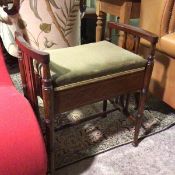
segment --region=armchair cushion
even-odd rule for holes
[[[171,33],[171,34],[164,35],[164,36],[160,38],[159,42],[161,51],[162,51],[169,55],[170,56],[175,57],[175,50],[174,52],[175,44],[175,33]]]
[[[134,69],[145,67],[147,61],[140,56],[123,49],[109,42],[105,41],[100,41],[102,42],[93,43],[79,46],[60,49],[50,50],[46,50],[50,55],[50,68],[52,72],[54,81],[56,86],[65,85],[78,82],[80,81],[92,79],[101,76],[128,71]]]

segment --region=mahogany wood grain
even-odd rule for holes
[[[128,92],[133,92],[137,90],[142,89],[141,88],[143,84],[144,74],[145,70],[141,70],[143,71],[133,72],[133,73],[102,81],[89,84],[82,85],[82,86],[55,92],[55,99],[57,102],[55,110],[58,112],[63,112],[80,107],[81,106],[91,104],[102,100],[109,99]],[[93,96],[90,92],[92,93],[93,91]],[[128,82],[130,82],[129,84],[128,86]],[[68,99],[66,100],[63,99]]]

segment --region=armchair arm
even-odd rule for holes
[[[170,56],[171,57],[175,58],[175,50],[174,52],[175,44],[175,32],[168,34],[161,37],[160,38],[159,43],[159,47],[158,49],[162,52]]]
[[[152,42],[150,43],[154,45],[156,44],[158,40],[158,36],[152,33],[138,27],[133,26],[125,24],[113,22],[109,22],[108,25],[109,30],[115,29],[123,31],[129,34],[131,34],[135,36],[139,36],[137,37],[142,38],[150,42]]]

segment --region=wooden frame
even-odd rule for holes
[[[114,74],[96,78],[89,81],[89,80],[76,83],[72,85],[63,86],[59,87],[54,87],[53,85],[49,67],[49,54],[44,52],[38,51],[30,47],[19,33],[16,33],[16,41],[19,47],[20,51],[20,55],[19,62],[22,81],[25,96],[30,102],[38,117],[38,111],[37,96],[41,96],[43,100],[44,104],[47,148],[49,160],[49,165],[50,171],[53,175],[55,171],[54,163],[55,159],[54,131],[55,133],[54,121],[55,115],[78,107],[96,102],[102,100],[104,100],[103,112],[90,117],[91,120],[100,115],[104,117],[110,111],[106,111],[106,100],[119,95],[123,94],[127,94],[134,91],[140,91],[140,99],[137,116],[136,115],[135,122],[134,145],[137,146],[138,144],[138,138],[139,130],[141,126],[142,117],[146,96],[153,66],[154,53],[155,47],[157,40],[157,36],[150,33],[141,29],[127,25],[114,23],[109,23],[109,37],[113,29],[123,31],[125,35],[124,39],[123,47],[125,48],[127,40],[127,33],[131,34],[135,36],[135,43],[134,52],[138,53],[139,48],[140,38],[143,38],[147,40],[151,43],[151,50],[148,59],[146,67],[132,70],[116,74]],[[42,65],[43,71],[42,76],[36,71],[33,65],[33,60],[35,60],[38,64]],[[73,123],[68,126],[63,126],[57,129],[57,130],[74,125]],[[77,122],[80,123],[88,120],[84,119]]]
[[[130,18],[138,18],[140,15],[140,8],[141,0],[96,0],[96,11],[97,17],[96,36],[96,41],[99,41],[103,39],[104,33],[103,35],[104,31],[106,18],[106,14],[108,13],[112,15],[117,16],[120,18],[120,23],[123,23],[128,24]],[[120,37],[121,42],[118,44],[121,45],[122,41],[122,40]]]

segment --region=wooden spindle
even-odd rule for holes
[[[134,46],[134,53],[137,54],[138,54],[139,50],[140,41],[140,37],[136,36],[134,38],[134,43],[135,41]]]
[[[122,37],[124,37],[123,41],[122,48],[126,49],[127,40],[127,36],[128,36],[127,32],[124,32],[124,36]],[[122,31],[122,33],[123,33],[123,32]]]

